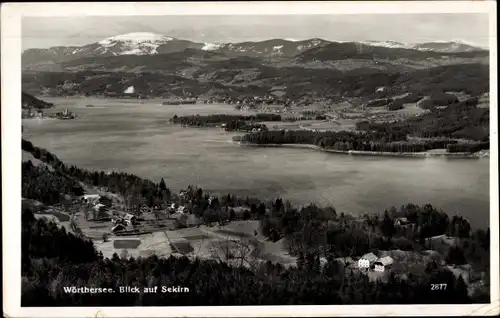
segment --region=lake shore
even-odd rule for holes
[[[403,157],[424,158],[432,157],[437,158],[461,158],[470,159],[489,158],[489,151],[484,151],[476,153],[437,153],[428,151],[426,152],[402,153],[398,152],[387,152],[365,151],[350,150],[346,151],[331,149],[325,149],[315,145],[303,144],[255,144],[238,141],[234,141],[237,145],[248,147],[274,147],[297,148],[311,149],[324,152],[342,154],[350,155],[369,156]]]

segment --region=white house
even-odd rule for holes
[[[394,260],[389,256],[388,256],[381,258],[374,262],[374,266],[375,266],[374,270],[377,271],[382,272],[384,271],[393,264]]]
[[[136,216],[129,213],[127,213],[123,218],[124,221],[129,225],[133,223],[137,220],[137,217]]]
[[[93,205],[98,203],[100,199],[101,198],[99,194],[87,194],[82,196],[81,199],[84,203],[89,203],[93,204]]]
[[[136,216],[132,214],[128,213],[126,213],[124,217],[124,219],[129,220],[135,220],[136,218]]]
[[[102,212],[106,210],[108,208],[103,204],[100,203],[96,204],[93,208],[94,210],[98,212]]]
[[[375,254],[371,253],[368,253],[364,255],[360,258],[366,260],[369,262],[369,268],[378,258]]]
[[[395,220],[395,224],[401,226],[405,225],[409,223],[410,223],[406,217],[400,217],[402,218],[398,218]]]

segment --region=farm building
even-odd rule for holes
[[[400,217],[402,218],[397,218],[395,221],[395,225],[401,226],[405,226],[410,224],[413,222],[409,221],[406,217]]]
[[[128,224],[132,224],[136,222],[137,221],[137,217],[136,216],[129,213],[127,213],[123,218],[124,221]]]
[[[374,262],[374,270],[377,271],[382,272],[384,271],[394,263],[394,261],[390,256],[386,256],[386,257],[381,258]]]
[[[108,209],[105,205],[98,203],[92,208],[94,217],[94,219],[98,219],[105,218],[109,217],[108,210]]]
[[[328,262],[327,258],[325,257],[320,257],[320,265],[322,269]]]
[[[188,209],[184,206],[180,206],[179,208],[178,206],[177,213],[184,214],[182,213],[187,213],[188,211]]]
[[[99,203],[97,204],[92,208],[96,211],[99,212],[103,212],[107,210],[107,207],[103,204]]]
[[[100,202],[101,196],[97,194],[87,194],[82,196],[81,199],[84,203],[87,203],[95,205],[96,204]]]
[[[126,230],[126,227],[122,224],[119,224],[115,225],[114,228],[113,226],[111,230],[114,234],[115,233],[119,231],[123,231]]]

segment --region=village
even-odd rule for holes
[[[182,190],[173,202],[151,207],[143,205],[130,208],[106,194],[86,194],[60,207],[52,206],[38,216],[52,214],[60,225],[64,225],[69,231],[90,239],[103,256],[111,258],[115,253],[121,257],[147,257],[153,255],[160,257],[185,256],[191,259],[199,258],[217,260],[236,266],[254,267],[260,263],[270,261],[286,267],[297,266],[297,257],[289,254],[283,238],[274,243],[261,234],[259,221],[248,218],[250,208],[245,206],[232,207],[233,221],[213,219],[210,223],[193,214],[189,200],[184,200],[188,190]],[[473,272],[469,264],[457,266],[446,263],[444,256],[449,247],[455,244],[455,238],[443,235],[427,239],[432,249],[420,251],[382,250],[358,256],[337,257],[336,260],[343,265],[345,271],[353,271],[367,275],[371,281],[387,281],[392,274],[407,279],[409,273],[423,272],[429,264],[449,268],[457,277],[461,275],[471,288],[481,280],[481,274]],[[403,216],[395,220],[395,225],[399,231],[411,231],[416,225]],[[327,264],[327,259],[321,256],[320,260],[321,268]],[[361,219],[351,218],[350,222],[361,223]],[[63,210],[71,212],[66,214]]]
[[[74,119],[78,116],[74,113],[69,111],[67,107],[63,112],[58,112],[54,114],[50,114],[44,113],[43,109],[38,109],[34,110],[30,107],[27,111],[23,111],[22,114],[22,118],[25,119],[42,119],[51,118],[63,120]]]

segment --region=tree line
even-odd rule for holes
[[[478,232],[472,233],[470,223],[464,218],[456,215],[451,218],[445,213],[428,204],[420,206],[411,203],[404,205],[398,210],[394,207],[382,214],[366,214],[359,218],[354,218],[343,213],[338,214],[336,210],[331,207],[321,208],[312,204],[298,209],[279,198],[270,205],[270,212],[260,217],[260,226],[263,234],[273,241],[277,241],[284,238],[289,242],[290,253],[294,254],[298,251],[304,252],[313,250],[321,251],[321,256],[326,256],[334,248],[338,256],[342,256],[354,249],[358,251],[353,255],[361,255],[372,249],[390,249],[413,250],[420,244],[420,248],[426,247],[426,239],[444,234],[461,239],[469,239],[478,233],[482,233],[482,229],[477,230]],[[344,244],[339,244],[340,237],[335,236],[346,235]],[[404,226],[396,226],[397,222],[403,218]],[[327,247],[331,239],[331,248]],[[367,239],[368,231],[371,237]],[[408,222],[412,226],[406,226]],[[395,242],[392,238],[398,238]]]
[[[447,152],[451,153],[470,152],[470,153],[477,152],[482,150],[489,149],[489,141],[485,142],[471,143],[449,144],[446,146]]]
[[[242,121],[281,121],[282,117],[278,114],[266,113],[257,113],[259,114],[246,116],[242,115],[216,114],[200,116],[201,115],[184,116],[180,116],[174,115],[172,119],[173,123],[191,126],[196,126],[200,127],[211,126],[217,124],[221,124]]]
[[[357,151],[386,152],[403,153],[410,152],[422,152],[434,149],[444,149],[450,144],[456,144],[457,140],[448,139],[415,141],[397,140],[390,140],[398,134],[407,136],[405,133],[397,132],[391,132],[389,133],[385,131],[368,133],[364,132],[354,132],[342,131],[338,132],[328,131],[324,132],[304,130],[274,130],[268,131],[254,132],[235,138],[236,141],[258,144],[304,144],[315,145],[324,149],[332,149],[342,151],[346,151],[353,150]],[[383,124],[360,123],[358,127],[365,129],[370,129],[363,125],[367,125],[371,128],[383,126]],[[465,149],[476,150],[472,145],[468,148],[464,147],[458,149]],[[485,149],[486,145],[481,144],[481,149]]]
[[[451,217],[429,204],[419,206],[411,203],[402,206],[399,210],[393,207],[382,214],[365,214],[358,218],[338,212],[332,207],[321,208],[315,205],[309,205],[298,209],[278,198],[272,205],[269,213],[260,218],[261,233],[274,242],[282,240],[289,253],[298,257],[298,267],[312,272],[320,267],[320,259],[324,257],[328,260],[341,258],[358,257],[371,252],[377,254],[383,250],[397,250],[417,253],[427,250],[436,250],[442,254],[447,264],[451,266],[468,264],[472,266],[471,273],[484,273],[489,276],[490,267],[489,263],[490,251],[489,247],[490,229],[477,229],[473,232],[470,225],[465,218],[456,215]],[[458,240],[450,247],[443,245],[436,245],[442,235]],[[398,272],[417,275],[422,272],[420,268],[414,268],[410,265]],[[427,266],[442,267],[435,261],[431,261]]]
[[[45,204],[56,204],[60,202],[61,198],[61,193],[73,194],[78,196],[83,194],[83,189],[79,183],[58,171],[51,170],[46,166],[34,166],[31,161],[22,162],[22,197],[37,200]]]

